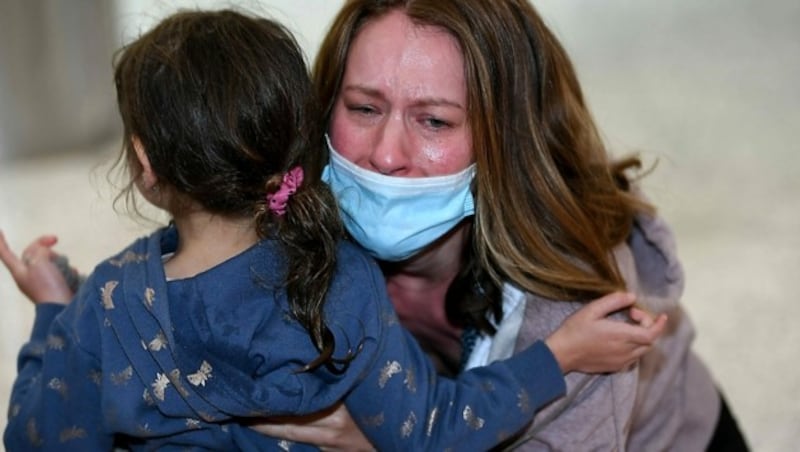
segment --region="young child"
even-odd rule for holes
[[[74,297],[53,259],[54,237],[42,237],[17,257],[0,234],[0,256],[22,291],[37,304],[31,339],[20,352],[4,439],[7,450],[109,450],[116,446],[137,450],[267,450],[304,448],[264,437],[245,426],[249,418],[318,412],[342,399],[374,446],[382,450],[484,450],[523,427],[540,407],[566,390],[558,363],[542,341],[507,361],[461,374],[458,380],[441,379],[413,338],[398,323],[377,265],[358,248],[344,241],[336,203],[320,176],[326,158],[320,119],[302,53],[291,35],[276,22],[231,11],[176,13],[123,49],[115,64],[115,80],[125,137],[120,162],[127,165],[131,179],[123,195],[132,195],[135,186],[147,201],[171,214],[171,224],[139,240],[97,266]]]

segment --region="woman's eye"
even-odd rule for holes
[[[433,117],[429,117],[424,119],[426,126],[432,129],[441,129],[449,127],[450,123],[446,121]]]
[[[352,112],[361,114],[366,115],[374,114],[377,110],[373,107],[368,105],[352,105],[347,108]]]

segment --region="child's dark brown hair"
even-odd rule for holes
[[[125,139],[121,161],[128,162],[132,181],[120,196],[130,194],[141,169],[134,155],[133,138],[139,139],[160,182],[171,193],[214,214],[235,218],[254,216],[260,238],[274,237],[284,245],[288,267],[285,283],[293,315],[306,328],[320,355],[304,369],[335,364],[333,336],[322,318],[324,300],[335,269],[336,241],[343,233],[334,197],[319,177],[327,157],[323,140],[322,122],[303,54],[290,32],[274,21],[229,10],[217,11],[184,11],[174,14],[118,52],[115,63],[115,80]],[[284,174],[299,165],[305,171],[304,181],[288,203],[285,215],[277,216],[266,207],[266,195],[278,190]]]

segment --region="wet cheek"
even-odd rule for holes
[[[418,158],[418,163],[422,164],[426,162],[438,167],[445,163],[447,154],[441,146],[430,145],[428,146],[423,146],[420,150]]]
[[[445,146],[427,145],[420,148],[415,159],[415,166],[426,169],[427,175],[432,176],[445,175],[455,173],[464,169],[470,164],[469,158],[462,149],[456,149]]]

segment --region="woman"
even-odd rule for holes
[[[641,364],[610,375],[569,374],[567,396],[537,416],[529,431],[507,446],[537,448],[662,450],[747,449],[707,370],[690,351],[693,330],[677,304],[682,286],[682,272],[674,253],[670,232],[632,185],[629,171],[639,166],[636,159],[610,161],[587,108],[568,56],[529,3],[523,0],[352,0],[343,5],[319,51],[313,75],[328,118],[331,161],[325,176],[337,196],[349,234],[381,261],[390,295],[402,321],[440,362],[444,370],[451,373],[507,355],[531,341],[546,336],[586,301],[619,289],[636,290],[649,309],[671,313],[672,329]],[[340,410],[321,420],[260,427],[262,432],[330,447],[369,448],[368,444],[350,441],[347,412]]]

